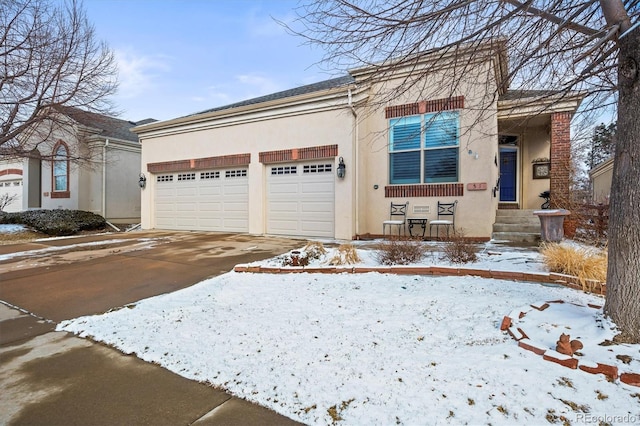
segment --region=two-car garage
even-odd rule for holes
[[[251,216],[258,209],[263,208],[259,200],[249,200],[249,167],[230,168],[154,174],[154,227],[158,229],[215,231],[224,232],[249,232]],[[264,216],[263,233],[277,235],[334,238],[335,197],[333,161],[320,161],[264,165]]]

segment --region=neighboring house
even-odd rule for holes
[[[162,122],[136,127],[142,146],[142,167],[148,183],[142,194],[142,228],[200,230],[346,239],[382,235],[382,222],[389,217],[390,202],[409,202],[409,217],[436,218],[436,203],[457,201],[456,228],[463,228],[468,237],[490,239],[497,208],[538,209],[542,201],[538,195],[546,189],[559,196],[569,192],[570,120],[582,100],[581,95],[562,95],[547,91],[511,92],[502,83],[508,79],[507,60],[504,44],[496,43],[484,47],[459,51],[458,56],[428,55],[390,72],[387,81],[371,84],[367,82],[371,68],[352,69],[349,75]],[[399,82],[419,76],[412,89],[390,96]],[[532,160],[547,157],[551,162],[541,166],[532,167]],[[343,179],[335,175],[341,163],[347,168]],[[457,85],[445,84],[461,74],[464,78]]]
[[[15,212],[21,210],[23,189],[22,162],[19,160],[0,160],[0,204],[7,197],[12,200],[4,207],[3,211],[8,212]]]
[[[592,193],[592,199],[594,203],[608,204],[609,200],[613,173],[613,167],[614,159],[613,157],[601,163],[588,172],[591,181]]]
[[[58,111],[62,116],[61,124],[57,124],[53,130],[47,129],[46,140],[36,139],[40,142],[29,158],[22,162],[23,189],[21,209],[76,209],[94,212],[103,216],[109,221],[115,223],[140,223],[140,189],[139,184],[141,148],[136,134],[129,131],[132,127],[154,121],[148,120],[136,123],[68,107],[59,107]],[[29,137],[34,139],[37,131],[33,131]],[[88,161],[75,161],[79,156]]]

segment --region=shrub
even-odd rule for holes
[[[309,257],[307,253],[303,251],[294,250],[282,256],[282,266],[309,266]]]
[[[444,258],[453,263],[463,264],[477,261],[476,246],[466,238],[463,230],[458,230],[449,239],[445,244],[444,249]]]
[[[423,259],[426,254],[426,248],[420,241],[412,239],[397,237],[386,240],[377,245],[376,250],[377,248],[376,258],[379,263],[386,265],[404,265],[417,262]]]
[[[355,247],[351,244],[343,244],[338,247],[337,253],[327,262],[331,265],[335,265],[354,264],[360,262],[360,259],[358,255]]]
[[[322,257],[322,255],[328,253],[321,242],[310,241],[304,246],[303,250],[309,258],[314,259],[318,259]]]
[[[580,283],[585,291],[593,291],[588,280],[595,280],[601,282],[606,282],[608,256],[606,250],[602,250],[590,247],[552,243],[542,245],[541,253],[544,261],[551,272],[560,273],[577,277]]]
[[[106,222],[103,217],[87,211],[55,209],[57,210],[32,210],[14,213],[4,213],[0,214],[0,223],[4,223],[23,224],[51,236],[62,236],[73,235],[81,231],[101,229],[105,227]]]

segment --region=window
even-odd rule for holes
[[[328,164],[324,164],[306,165],[303,166],[303,174],[318,173],[327,173],[332,172],[332,165],[333,164],[329,163]]]
[[[194,173],[182,173],[177,175],[177,179],[178,181],[182,181],[195,180],[196,176],[196,174]]]
[[[68,152],[65,143],[59,142],[54,149],[53,172],[53,191],[58,192],[64,192],[68,191],[68,167],[69,169]]]
[[[271,170],[271,175],[282,175],[297,174],[297,166],[280,166],[278,167],[272,167]]]
[[[173,175],[159,175],[155,178],[158,183],[163,182],[172,182],[173,180]]]
[[[242,169],[240,170],[226,170],[225,173],[225,178],[233,178],[246,177],[247,175],[247,171],[246,169]]]
[[[389,146],[390,176],[390,184],[431,183],[458,182],[459,136],[459,116],[457,112],[441,112],[439,113],[405,117],[390,120],[390,142]]]

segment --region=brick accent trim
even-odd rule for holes
[[[570,112],[561,112],[551,114],[550,149],[551,158],[550,171],[551,208],[556,208],[563,207],[561,204],[569,199],[571,157],[570,124],[572,116]]]
[[[5,170],[0,170],[0,176],[9,175],[9,174],[22,175],[23,173],[24,172],[20,169],[3,169]]]
[[[59,199],[66,198],[70,198],[70,191],[53,191],[50,193],[50,197],[53,199]]]
[[[259,152],[259,162],[267,164],[270,163],[277,163],[295,161],[321,159],[332,158],[338,156],[338,144],[319,146],[272,151]]]
[[[407,104],[385,107],[385,118],[387,119],[401,117],[405,116],[438,112],[449,110],[462,109],[464,108],[464,96],[458,96],[456,97],[444,98]]]
[[[458,196],[464,196],[464,183],[451,183],[449,184],[429,184],[407,185],[399,185],[385,186],[385,198],[414,197],[435,197]]]
[[[201,170],[214,168],[238,166],[247,166],[251,161],[251,154],[248,153],[223,156],[210,157],[186,160],[152,163],[147,164],[147,171],[151,173],[159,173],[174,172],[194,170]]]

